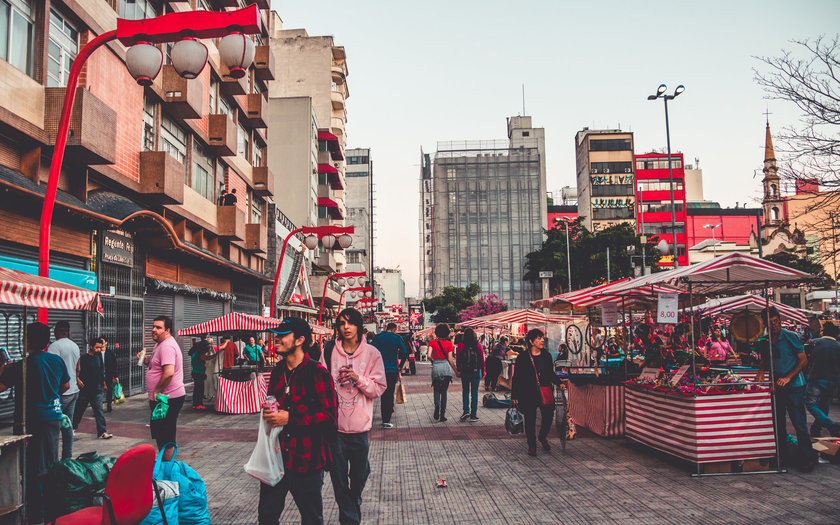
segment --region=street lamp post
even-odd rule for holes
[[[358,287],[345,289],[341,294],[339,300],[338,306],[339,312],[341,309],[341,304],[345,293],[349,292],[353,293],[360,292],[363,294],[372,293],[373,288],[368,286],[364,287]]]
[[[571,277],[570,260],[570,252],[569,223],[570,219],[567,217],[558,217],[553,220],[557,224],[563,223],[565,227],[566,238],[567,264],[568,289],[568,293],[572,291]]]
[[[275,317],[276,305],[276,292],[280,277],[281,268],[288,243],[292,236],[302,233],[308,236],[303,240],[305,245],[308,249],[314,250],[317,246],[319,237],[325,247],[331,249],[337,241],[343,249],[350,246],[352,242],[350,234],[354,233],[354,226],[347,227],[328,225],[329,226],[303,227],[297,228],[289,233],[284,239],[273,285],[271,297],[271,317]]]
[[[358,284],[363,286],[364,281],[367,276],[367,272],[344,272],[342,273],[337,273],[329,275],[325,280],[319,315],[319,324],[321,324],[325,301],[327,286],[330,280],[334,279],[338,281],[347,279],[349,284],[352,286],[358,277]]]
[[[720,223],[712,225],[713,224],[705,224],[703,227],[707,229],[711,229],[712,234],[713,246],[713,256],[716,257],[716,251],[717,241],[715,237],[715,230],[716,228],[721,226],[723,224],[721,223]]]
[[[681,94],[685,89],[684,85],[679,85],[675,90],[673,95],[665,95],[667,88],[665,84],[661,84],[658,88],[656,94],[648,95],[648,100],[655,100],[661,97],[664,102],[666,130],[667,156],[671,204],[672,231],[674,248],[673,252],[673,264],[674,268],[678,268],[678,247],[675,214],[674,184],[672,168],[669,123],[668,108],[667,101],[672,100]]]
[[[840,283],[838,283],[838,278],[837,261],[838,255],[836,245],[836,234],[835,229],[837,225],[836,217],[832,212],[829,215],[831,221],[832,231],[832,246],[835,287],[835,307],[836,311],[835,313],[840,319]]]
[[[126,66],[139,85],[150,86],[162,67],[163,54],[153,44],[177,42],[171,53],[174,68],[185,78],[196,78],[206,65],[208,50],[195,39],[220,38],[219,48],[222,61],[230,68],[232,77],[241,79],[253,59],[255,47],[254,42],[243,35],[261,33],[262,25],[258,7],[254,4],[242,9],[226,12],[192,11],[171,13],[150,19],[134,20],[117,19],[117,29],[99,35],[84,46],[77,55],[70,68],[40,220],[39,237],[39,277],[49,277],[50,255],[50,230],[58,186],[78,80],[83,65],[95,50],[113,40],[118,40],[127,47]],[[48,323],[47,308],[38,308],[38,321]]]

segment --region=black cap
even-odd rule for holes
[[[304,346],[310,346],[312,342],[311,326],[303,319],[298,317],[286,317],[280,325],[275,328],[267,330],[279,335],[285,335],[292,332],[296,338],[301,337],[305,338]]]

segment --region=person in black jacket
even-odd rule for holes
[[[544,350],[545,338],[543,332],[537,329],[532,329],[526,334],[525,341],[526,350],[517,356],[512,381],[512,401],[524,415],[524,424],[528,447],[528,455],[536,456],[536,417],[538,408],[542,418],[540,427],[539,440],[545,451],[550,451],[550,445],[547,439],[553,420],[554,411],[553,394],[551,403],[545,404],[541,403],[540,386],[549,387],[553,385],[560,385],[560,380],[555,374],[551,357],[548,351]]]

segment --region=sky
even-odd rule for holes
[[[419,236],[418,229],[420,152],[434,153],[438,141],[506,138],[506,117],[523,114],[523,84],[525,114],[532,116],[534,127],[545,127],[548,191],[575,184],[574,136],[582,127],[620,129],[634,132],[636,154],[666,147],[663,102],[646,100],[663,82],[672,90],[681,83],[687,89],[669,105],[672,152],[683,152],[688,165],[698,158],[703,177],[705,199],[718,201],[725,207],[746,202],[753,207],[760,201],[766,110],[773,130],[796,125],[799,115],[792,103],[765,99],[765,93],[754,82],[754,68],[766,68],[757,58],[795,49],[790,41],[836,35],[840,18],[840,0],[718,0],[660,2],[600,0],[596,2],[464,0],[409,2],[376,0],[299,2],[272,0],[272,8],[282,17],[284,29],[305,28],[310,35],[332,35],[346,49],[349,74],[347,147],[371,148],[376,196],[376,266],[402,268],[407,296],[417,296],[419,288]]]

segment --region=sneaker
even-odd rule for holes
[[[442,422],[446,422],[448,419],[443,415],[441,415],[439,421]]]
[[[544,451],[549,452],[551,448],[551,447],[547,439],[541,439],[540,442]]]
[[[528,448],[528,450],[527,454],[530,456],[536,456],[536,448]]]
[[[469,418],[469,422],[474,422],[479,421],[479,418],[476,416],[470,416]]]
[[[113,435],[106,432],[98,436],[98,439],[110,439],[114,436]]]
[[[435,421],[439,420],[440,416],[440,407],[438,406],[436,406],[434,412],[433,418]]]
[[[395,428],[395,425],[389,422],[385,423],[383,423],[382,426],[383,429],[390,429]]]
[[[465,412],[460,416],[459,420],[462,422],[465,422],[470,416],[469,412]]]

